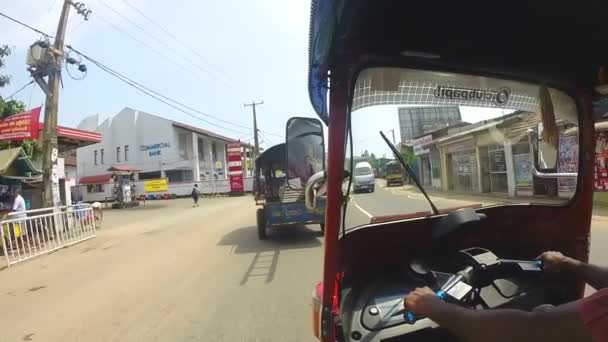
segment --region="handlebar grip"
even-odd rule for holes
[[[405,321],[409,324],[414,324],[417,320],[417,316],[416,318],[415,314],[408,310],[407,309],[404,313],[404,317]],[[436,292],[436,295],[442,300],[446,299],[445,298],[445,292],[444,292],[441,290],[440,290]]]

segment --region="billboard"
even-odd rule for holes
[[[166,178],[164,178],[160,179],[148,180],[144,181],[144,188],[145,192],[149,193],[150,192],[163,192],[168,191],[168,183]]]
[[[416,156],[424,154],[428,154],[430,151],[429,147],[427,145],[432,142],[433,138],[432,139],[432,135],[427,135],[420,138],[413,140],[413,151]]]
[[[12,115],[0,120],[0,140],[7,141],[33,140],[38,138],[39,126],[39,119],[41,111],[41,106],[27,111]]]
[[[244,188],[243,171],[241,145],[240,142],[235,143],[227,144],[228,163],[228,172],[230,184],[230,191],[233,193],[244,193]]]

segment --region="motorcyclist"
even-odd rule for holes
[[[567,257],[558,252],[545,252],[539,257],[544,263],[544,271],[549,272],[567,272],[580,278],[599,291],[586,298],[547,309],[530,312],[526,311],[506,309],[488,310],[472,310],[442,301],[429,287],[417,288],[404,298],[405,307],[419,317],[428,317],[457,336],[466,341],[515,341],[519,342],[534,341],[549,341],[553,342],[568,341],[608,341],[608,268],[589,264]]]

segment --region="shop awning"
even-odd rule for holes
[[[114,165],[110,167],[107,171],[114,172],[130,172],[141,171],[140,169],[132,165],[126,164],[122,164],[118,165]]]
[[[43,172],[37,168],[21,147],[0,150],[0,176],[6,176],[29,177],[40,174]]]
[[[111,180],[112,176],[112,174],[104,174],[100,175],[86,176],[80,178],[79,183],[80,184],[103,184],[107,183]]]

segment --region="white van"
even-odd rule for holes
[[[375,188],[375,178],[372,166],[367,162],[360,162],[355,165],[353,180],[353,189],[355,193],[362,190],[365,190],[369,192],[374,192]]]

